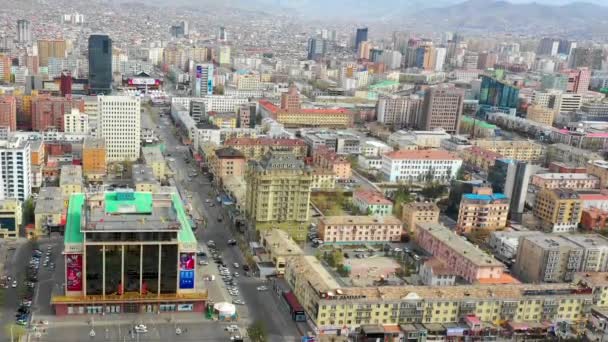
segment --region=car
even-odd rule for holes
[[[247,271],[251,270],[250,269],[248,265],[243,265],[243,270]]]
[[[268,290],[268,287],[266,286],[258,286],[256,289],[259,291],[264,291]]]
[[[199,260],[199,265],[204,266],[208,265],[209,263],[208,261],[204,260]]]
[[[224,330],[230,332],[234,332],[239,330],[238,326],[233,324],[231,325],[226,326]]]
[[[211,246],[215,246],[215,242],[213,240],[209,240],[207,243],[207,245],[211,247]]]
[[[235,262],[233,265],[233,267],[238,269],[239,268],[239,264]]]
[[[210,207],[215,207],[215,205],[216,204],[212,203],[211,202]]]
[[[197,254],[197,256],[201,257],[205,257],[206,255],[207,254],[203,251],[198,251]]]
[[[231,239],[227,241],[227,244],[233,246],[237,244],[237,241],[233,239]]]
[[[221,222],[224,220],[220,217],[218,217],[217,220],[217,222]]]
[[[11,288],[16,288],[18,283],[17,283],[16,279],[15,281],[13,281],[11,286],[13,287]]]
[[[209,203],[212,201],[210,199],[206,199],[205,202],[205,203]]]
[[[147,327],[143,324],[137,324],[139,325],[135,325],[134,329],[136,333],[147,333]]]
[[[25,320],[22,319],[18,320],[17,319],[16,324],[20,325],[25,326],[29,323]]]
[[[239,273],[238,272],[234,272],[233,275],[233,277],[238,278],[239,277]]]
[[[237,299],[233,299],[232,303],[238,305],[245,305],[245,302],[243,300]]]
[[[395,248],[392,250],[396,253],[397,253],[404,251],[400,248]]]
[[[230,340],[236,342],[243,341],[243,338],[239,335],[234,335],[230,337]]]

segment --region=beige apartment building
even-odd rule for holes
[[[541,174],[536,174],[532,176],[531,183],[541,188],[556,189],[556,188],[575,189],[595,189],[599,188],[600,182],[599,178],[596,176],[584,173],[545,173]]]
[[[462,234],[467,234],[473,231],[478,230],[492,231],[501,229],[506,227],[510,201],[506,195],[499,193],[493,193],[491,188],[483,187],[475,187],[472,194],[463,194],[458,212],[457,231]]]
[[[600,160],[594,160],[588,162],[586,166],[587,166],[587,173],[595,176],[600,179],[600,188],[604,189],[608,187],[608,161]]]
[[[498,154],[505,158],[526,161],[536,161],[542,159],[544,153],[542,145],[539,144],[532,141],[524,140],[515,140],[511,141],[503,140],[474,140],[473,145],[480,147]]]
[[[82,167],[79,165],[64,165],[61,167],[60,182],[60,187],[62,191],[63,195],[63,199],[65,199],[65,203],[67,206],[67,201],[70,195],[74,193],[79,193],[83,192],[83,178]]]
[[[354,242],[361,243],[373,243],[396,242],[401,241],[402,233],[402,221],[391,215],[389,216],[330,216],[322,217],[319,221],[318,228],[319,238],[326,243],[333,243],[337,244]]]
[[[439,207],[435,203],[429,202],[412,202],[403,206],[401,218],[403,223],[403,231],[411,237],[415,236],[416,232],[416,225],[422,223],[438,223],[440,211]]]
[[[557,110],[545,107],[538,105],[530,105],[527,110],[527,119],[533,121],[551,126],[552,126],[554,119],[557,114]]]
[[[249,220],[253,222],[258,231],[263,231],[270,228],[277,228],[285,230],[294,240],[305,240],[309,221],[309,207],[312,178],[312,170],[290,152],[275,151],[269,153],[259,161],[250,160],[245,176],[247,185],[245,207],[245,212]]]
[[[152,168],[153,173],[157,180],[161,181],[165,179],[167,175],[167,168],[165,160],[159,147],[155,146],[148,146],[146,147],[142,147],[142,152],[143,158],[146,164]]]
[[[583,204],[577,192],[570,189],[541,189],[537,194],[533,212],[535,216],[541,220],[544,229],[556,233],[575,231],[581,219]]]

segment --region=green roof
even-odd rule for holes
[[[67,214],[67,220],[66,224],[65,231],[64,243],[69,244],[74,244],[83,243],[84,239],[84,234],[80,231],[82,207],[85,201],[85,195],[82,193],[75,193],[70,196],[68,209]]]
[[[178,220],[181,224],[181,228],[178,234],[178,241],[186,243],[196,243],[197,241],[195,236],[190,225],[188,216],[185,211],[180,198],[177,194],[173,194],[172,197],[174,206],[176,210]]]
[[[117,193],[118,192],[107,192],[105,195],[105,213],[115,213],[120,212],[120,207],[128,206],[129,207],[135,207],[136,212],[141,214],[146,213],[152,213],[152,193],[146,192],[133,192],[133,199],[119,199]]]
[[[481,120],[474,119],[470,117],[466,116],[463,116],[461,120],[469,124],[473,124],[475,121],[475,125],[485,129],[495,129],[499,128],[497,126],[486,122]]]

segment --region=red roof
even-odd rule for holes
[[[294,292],[288,291],[290,292],[285,292],[284,291],[283,296],[291,308],[292,311],[304,311],[302,306],[301,305],[298,301],[296,297],[293,293]]]
[[[399,151],[390,152],[384,155],[391,159],[409,160],[412,159],[421,159],[444,160],[457,160],[459,159],[452,154],[446,151],[442,150],[397,150]]]
[[[253,145],[272,146],[305,146],[305,142],[299,139],[277,138],[250,138],[245,137],[241,138],[234,138],[228,139],[225,143],[225,145],[230,146],[249,146]]]
[[[260,101],[259,99],[259,104],[267,110],[273,113],[275,113],[280,109],[276,105],[271,102],[267,100],[261,99]]]
[[[377,204],[392,205],[392,202],[384,197],[383,195],[377,192],[371,191],[360,190],[355,192],[354,196],[359,199],[367,203],[368,204]]]
[[[601,200],[608,200],[608,195],[600,194],[579,194],[579,198],[584,201]]]

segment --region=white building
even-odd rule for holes
[[[422,99],[419,97],[414,95],[409,97],[392,95],[394,96],[381,96],[378,100],[376,108],[377,116],[377,121],[387,125],[408,126],[413,125],[417,120],[422,108]]]
[[[444,70],[443,69],[444,65],[447,55],[447,49],[442,47],[437,47],[434,49],[435,53],[435,63],[434,70],[439,72]]]
[[[494,256],[501,260],[508,261],[516,259],[519,243],[523,237],[543,233],[539,231],[518,231],[512,230],[514,231],[503,230],[505,231],[495,231],[491,233],[489,240],[489,245]]]
[[[215,83],[214,80],[214,64],[197,64],[194,68],[191,77],[191,84],[193,84],[192,95],[197,97],[207,95],[212,95]]]
[[[412,131],[400,130],[391,134],[388,139],[388,144],[399,148],[406,147],[413,144],[421,148],[439,148],[443,140],[451,139],[451,135],[443,129],[439,128],[431,131]]]
[[[450,269],[446,265],[436,258],[432,258],[425,262],[420,268],[419,274],[423,284],[429,286],[454,286],[456,277],[454,272]]]
[[[567,93],[557,90],[549,90],[547,91],[534,91],[531,100],[532,104],[552,109],[557,109],[560,113],[565,112],[573,112],[579,110],[582,104],[582,95],[574,93]]]
[[[445,183],[454,178],[462,164],[462,160],[456,157],[450,153],[442,150],[400,150],[382,155],[382,166],[381,171],[385,179],[391,182],[425,182],[430,180]]]
[[[26,200],[31,194],[31,151],[29,143],[23,136],[11,136],[6,140],[0,140],[0,172],[2,177],[0,179],[0,191],[2,194],[2,199],[15,198],[21,201]]]
[[[133,161],[139,158],[140,154],[141,119],[140,106],[140,100],[138,97],[126,96],[98,96],[99,126],[100,136],[105,139],[107,152],[107,162],[125,161],[126,160]]]
[[[374,140],[368,140],[363,142],[360,146],[360,152],[362,156],[369,157],[375,157],[393,151],[392,147],[380,141]]]
[[[64,132],[68,133],[83,134],[87,134],[89,130],[89,124],[88,117],[85,113],[81,113],[77,108],[72,108],[71,112],[64,114]]]

